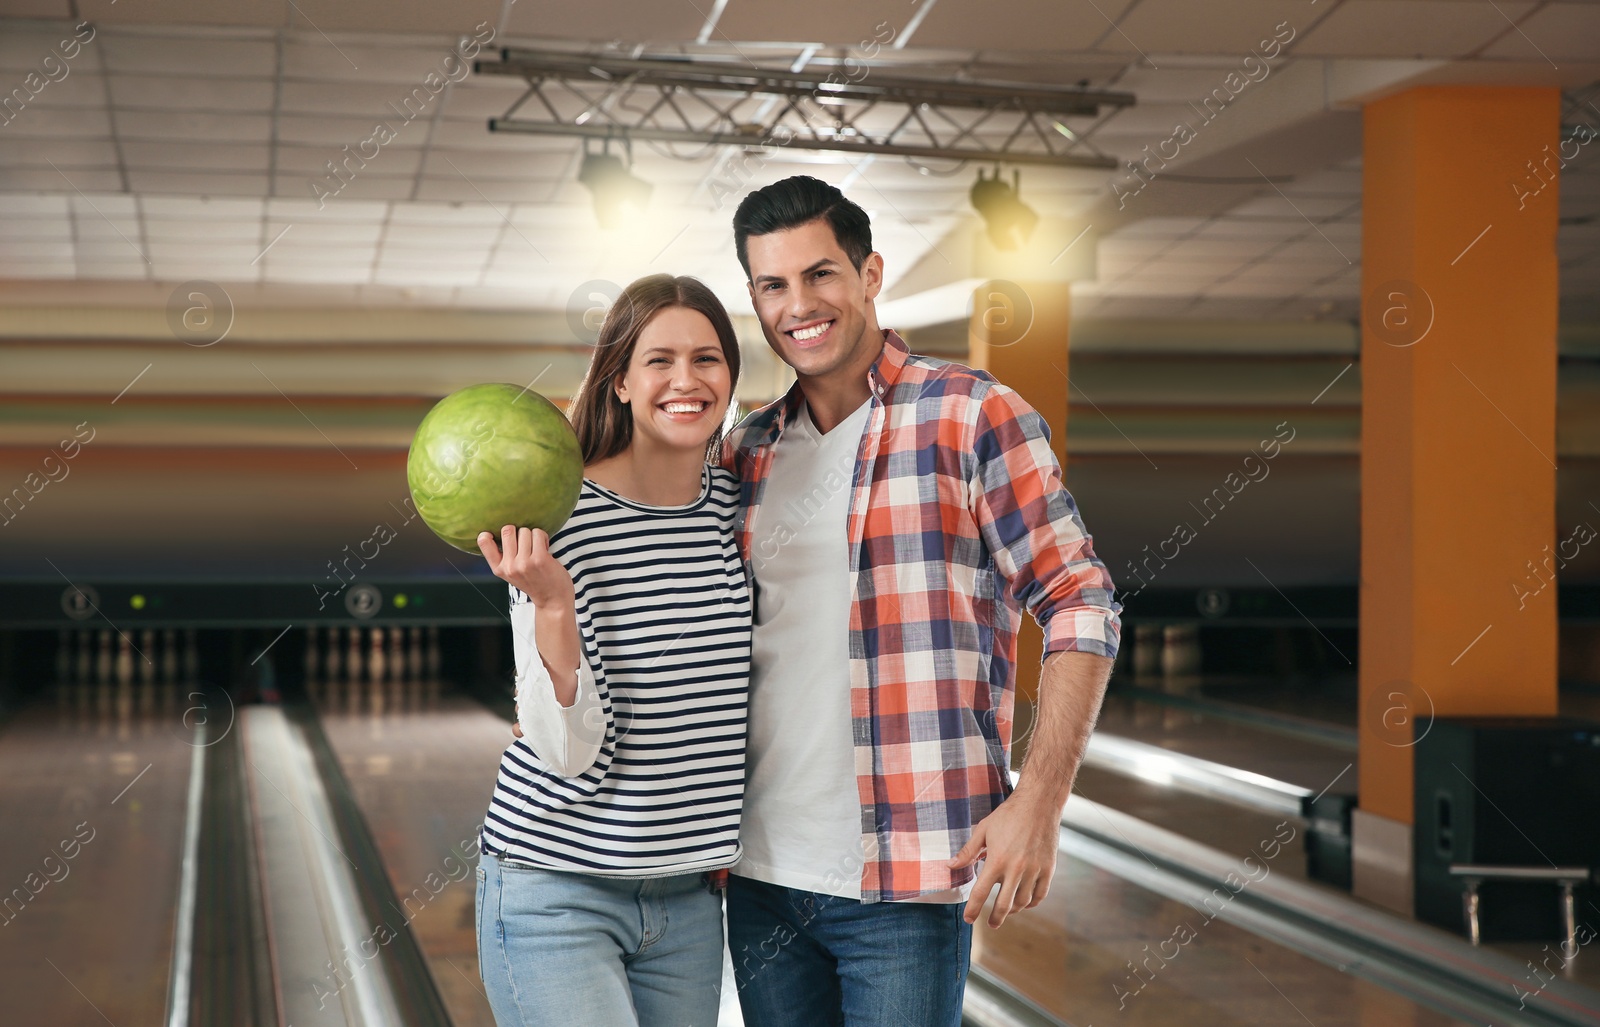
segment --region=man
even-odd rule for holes
[[[728,888],[729,941],[748,1027],[827,1024],[957,1027],[968,965],[972,923],[997,889],[990,925],[1044,900],[1054,870],[1060,817],[1104,691],[1119,637],[1118,605],[1049,448],[1046,422],[1014,392],[979,370],[910,354],[898,334],[878,328],[874,304],[884,274],[865,213],[827,183],[800,175],[748,194],[734,216],[735,242],[765,339],[798,376],[787,396],[747,417],[724,445],[724,462],[743,478],[739,542],[756,594],[742,857]],[[1026,767],[1014,792],[1008,775],[1017,627],[1023,608],[1044,626],[1046,641],[1038,719]]]

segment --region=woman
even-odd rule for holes
[[[720,877],[740,856],[737,839],[742,795],[751,602],[733,532],[739,481],[713,465],[740,365],[737,341],[725,310],[709,289],[693,278],[656,275],[633,282],[611,307],[571,411],[586,469],[575,513],[555,535],[508,525],[477,540],[493,572],[511,585],[521,737],[506,750],[482,833],[477,898],[480,969],[499,1025],[709,1027],[717,1020],[722,964]]]

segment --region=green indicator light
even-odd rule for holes
[[[415,605],[422,605],[424,601],[424,596],[419,595],[414,597],[414,601]]]
[[[407,605],[408,599],[404,593],[397,593],[392,600],[393,606],[398,609],[403,608]]]
[[[146,599],[144,595],[140,594],[134,594],[130,599],[130,604],[133,609],[138,610],[143,609],[146,604]]]

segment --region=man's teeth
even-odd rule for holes
[[[791,334],[793,338],[804,341],[816,338],[825,333],[833,322],[829,321],[821,324],[802,329],[794,330]]]
[[[701,402],[672,402],[664,405],[664,409],[669,413],[696,413],[700,411],[704,408],[705,404]]]

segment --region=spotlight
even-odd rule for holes
[[[590,190],[598,224],[605,229],[621,227],[629,214],[644,210],[653,189],[652,185],[632,175],[628,167],[622,160],[608,152],[596,153],[586,152],[578,176],[578,181]]]
[[[1037,213],[1019,199],[1020,171],[1014,170],[1013,183],[1008,185],[999,179],[999,170],[997,166],[992,177],[985,178],[981,169],[970,193],[970,200],[974,208],[985,220],[989,237],[996,248],[1003,250],[1015,250],[1027,241],[1039,220]]]

